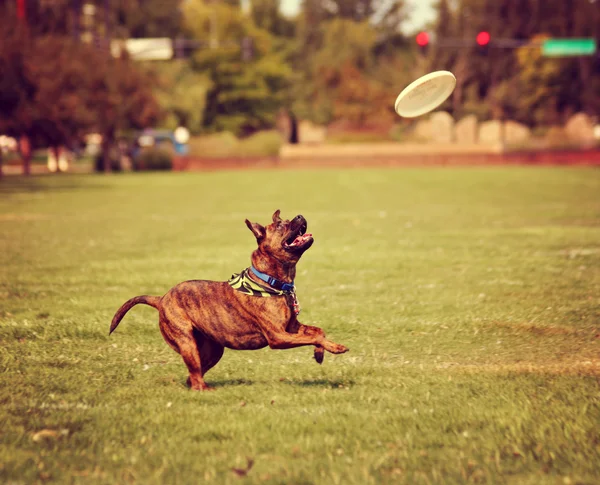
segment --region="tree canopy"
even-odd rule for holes
[[[285,59],[285,51],[279,48],[274,35],[265,28],[258,27],[240,8],[225,4],[209,5],[200,0],[189,0],[184,8],[187,29],[194,37],[211,47],[197,50],[191,60],[192,69],[207,75],[210,83],[206,98],[203,126],[207,131],[225,130],[240,134],[248,134],[274,125],[276,114],[283,104],[291,70]]]
[[[418,76],[432,70],[447,69],[455,73],[458,82],[454,96],[443,107],[459,118],[472,112],[482,119],[510,117],[532,125],[558,123],[576,110],[597,114],[600,108],[600,56],[549,59],[541,56],[538,43],[546,37],[600,37],[600,1],[578,0],[438,0],[435,5],[436,19],[428,28],[432,41],[426,56],[419,53],[412,35],[401,28],[410,12],[404,0],[302,0],[299,14],[292,19],[281,14],[279,0],[175,0],[123,0],[119,2],[91,1],[95,8],[84,14],[82,1],[60,0],[26,2],[26,21],[18,21],[14,2],[2,3],[0,21],[0,132],[28,137],[34,145],[73,144],[86,133],[99,130],[110,142],[120,131],[158,125],[171,128],[184,124],[194,133],[228,130],[240,136],[273,127],[282,108],[292,116],[325,124],[341,122],[357,128],[396,123],[392,102],[400,90]],[[171,60],[142,64],[126,58],[110,58],[106,39],[165,37],[185,40],[184,56]],[[474,43],[478,31],[489,31],[492,40],[485,54]],[[516,49],[498,45],[499,38],[520,41],[523,45]]]
[[[49,33],[43,29],[29,29],[28,23],[16,22],[14,17],[6,16],[0,20],[0,69],[2,73],[0,80],[0,132],[25,140],[23,146],[42,147],[75,146],[87,133],[96,132],[102,133],[106,144],[110,143],[118,131],[155,125],[161,112],[144,75],[127,57],[116,59],[112,58],[106,48],[83,42],[73,36],[62,33]],[[28,173],[29,149],[22,153],[24,161],[24,171]]]

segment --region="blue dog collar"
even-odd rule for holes
[[[251,264],[251,271],[260,279],[268,284],[274,288],[281,290],[285,292],[293,292],[295,288],[294,282],[290,283],[285,283],[278,280],[266,274],[259,271]]]

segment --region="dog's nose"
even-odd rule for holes
[[[300,222],[304,221],[305,219],[302,215],[298,215],[295,217],[295,221]]]

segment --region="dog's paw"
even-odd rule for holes
[[[339,347],[338,351],[335,353],[340,354],[345,353],[349,351],[349,348],[343,345],[342,345],[337,346]]]
[[[324,359],[324,349],[321,347],[316,347],[314,351],[314,357],[316,361],[318,364],[322,364],[322,363]]]
[[[192,383],[192,382],[189,376],[186,381],[186,385],[192,390],[199,391],[213,391],[216,389],[212,387],[209,387],[206,383],[202,382],[198,382]]]
[[[195,386],[190,386],[190,389],[196,391],[215,391],[216,389],[207,385],[201,386],[202,385],[197,385]]]
[[[350,350],[346,346],[339,344],[331,343],[330,345],[326,347],[326,350],[334,354],[341,354],[346,352]]]

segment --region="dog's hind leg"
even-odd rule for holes
[[[187,382],[191,389],[196,390],[208,390],[210,389],[203,380],[202,364],[200,350],[194,335],[193,326],[184,322],[180,322],[174,326],[168,319],[161,315],[159,324],[161,332],[165,340],[174,350],[180,354],[189,371],[189,375]]]
[[[213,367],[217,364],[223,355],[224,351],[224,347],[216,342],[204,336],[195,329],[194,334],[195,340],[200,353],[202,376],[203,376]]]
[[[195,340],[191,342],[186,342],[180,352],[190,374],[187,380],[187,383],[192,390],[212,390],[205,382],[202,375],[202,367],[200,355]]]

